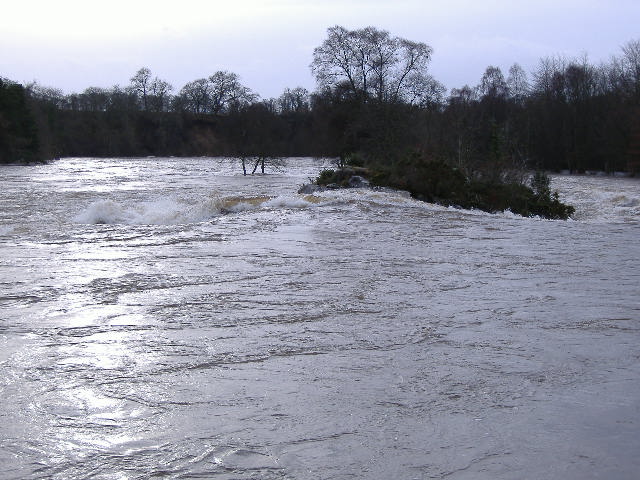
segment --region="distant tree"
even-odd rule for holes
[[[633,40],[626,43],[622,48],[623,54],[624,54],[622,63],[623,67],[623,77],[628,93],[634,96],[636,101],[640,102],[640,40]]]
[[[443,84],[439,82],[429,75],[412,75],[409,79],[404,93],[406,101],[411,104],[430,109],[433,108],[440,108],[444,103],[446,88]]]
[[[594,97],[597,93],[598,79],[597,80],[598,72],[593,66],[589,64],[585,57],[579,61],[571,62],[564,71],[564,76],[565,96],[568,102],[575,104],[588,102],[590,98]]]
[[[160,112],[169,110],[171,103],[171,96],[170,92],[173,90],[173,86],[167,82],[156,77],[152,81],[150,85],[150,92],[148,100],[149,108],[151,111]]]
[[[295,113],[308,112],[310,107],[310,96],[308,90],[302,87],[297,87],[293,89],[286,88],[282,95],[277,100],[277,108],[280,113]]]
[[[85,89],[83,93],[77,96],[78,102],[78,109],[89,111],[105,111],[108,107],[110,96],[110,92],[105,89],[97,87],[90,87]]]
[[[568,62],[566,58],[557,56],[559,57],[548,57],[541,59],[537,68],[533,73],[533,84],[532,95],[542,97],[548,101],[553,99],[562,100],[565,94],[564,73],[567,67]]]
[[[477,90],[467,85],[460,88],[452,88],[449,98],[449,104],[456,105],[469,105],[473,102],[478,100]]]
[[[529,85],[526,72],[524,70],[518,63],[514,63],[510,68],[506,82],[509,96],[513,100],[520,105],[525,100],[529,92]]]
[[[281,112],[279,110],[278,100],[274,98],[269,98],[267,99],[263,99],[259,102],[258,103],[264,107],[271,115],[277,115]]]
[[[171,103],[170,93],[173,88],[169,83],[157,77],[153,78],[150,69],[143,67],[130,79],[130,83],[129,90],[137,96],[142,107],[142,110],[158,112],[168,110]]]
[[[25,93],[32,99],[47,104],[52,107],[57,108],[63,108],[66,102],[65,100],[65,96],[61,89],[43,86],[36,82],[27,84],[25,88]]]
[[[202,78],[187,83],[181,90],[179,96],[184,99],[184,106],[193,113],[198,114],[207,112],[210,107],[212,86],[207,79]]]
[[[118,85],[116,85],[109,90],[109,99],[107,107],[107,110],[113,112],[130,112],[139,109],[137,104],[138,100],[136,93],[129,88],[123,88]]]
[[[137,71],[135,75],[130,80],[130,88],[141,100],[143,110],[148,110],[148,97],[150,90],[152,79],[152,74],[149,68],[143,67]]]
[[[478,90],[482,97],[495,98],[506,98],[508,92],[507,83],[499,67],[489,66],[485,71],[482,77]]]
[[[408,101],[413,98],[409,84],[417,82],[420,77],[427,77],[427,68],[433,50],[424,43],[413,42],[399,37],[391,37],[389,32],[371,27],[355,30],[349,30],[340,26],[335,26],[328,29],[328,36],[321,45],[314,50],[311,67],[320,88],[347,89],[353,97],[365,102],[372,99],[382,102]]]
[[[237,109],[241,106],[249,104],[257,100],[258,96],[248,88],[241,84],[239,76],[234,73],[226,71],[218,71],[208,78],[210,86],[210,111],[215,115],[223,113],[227,113],[232,110]]]

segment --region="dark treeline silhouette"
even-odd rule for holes
[[[277,99],[259,100],[257,95],[241,84],[237,75],[229,72],[217,72],[209,78],[188,82],[177,95],[171,95],[172,85],[157,78],[151,78],[151,72],[143,67],[132,78],[128,87],[116,86],[108,89],[91,87],[80,93],[65,95],[59,90],[34,84],[24,86],[0,77],[0,163],[40,161],[64,156],[136,156],[159,155],[188,156],[196,155],[265,156],[322,155],[322,147],[315,144],[310,109],[310,93],[302,88],[288,89]]]
[[[32,162],[44,159],[48,153],[41,150],[39,138],[41,133],[36,125],[35,116],[27,94],[23,86],[0,77],[0,163],[6,163],[18,161]]]
[[[43,160],[64,156],[222,155],[244,157],[267,157],[301,155],[357,157],[369,165],[412,165],[443,163],[460,171],[468,178],[514,177],[527,169],[581,172],[589,170],[638,172],[640,165],[640,40],[630,41],[607,63],[592,66],[587,59],[545,58],[529,75],[515,63],[505,75],[498,67],[488,67],[477,85],[453,88],[447,97],[445,87],[426,73],[432,50],[427,45],[397,37],[372,27],[352,31],[338,26],[330,28],[324,43],[315,49],[311,66],[319,87],[312,94],[303,88],[286,89],[279,98],[261,100],[232,72],[220,71],[188,83],[178,91],[144,67],[134,74],[126,87],[88,88],[83,92],[65,95],[59,90],[35,84],[25,86],[0,78],[0,163]]]

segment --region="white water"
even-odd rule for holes
[[[630,178],[554,177],[553,187],[578,208],[574,220],[565,222],[461,211],[418,202],[398,193],[357,190],[298,195],[295,190],[326,165],[309,159],[291,159],[280,174],[242,177],[239,166],[219,159],[64,159],[46,166],[0,168],[0,478],[109,479],[186,478],[241,479],[396,479],[638,478],[640,442],[640,182]]]

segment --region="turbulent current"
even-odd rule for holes
[[[245,177],[230,159],[69,159],[41,166],[5,166],[0,169],[0,479],[564,479],[636,479],[640,467],[640,181],[626,178],[558,176],[551,183],[562,199],[577,208],[573,219],[565,222],[452,209],[413,200],[402,193],[359,189],[297,195],[298,188],[330,163],[293,157],[277,172]]]

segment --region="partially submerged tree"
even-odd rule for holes
[[[254,164],[250,173],[254,174],[259,167],[264,174],[266,164],[276,168],[283,164],[279,154],[286,143],[287,129],[287,122],[273,115],[268,106],[262,103],[253,103],[230,113],[225,119],[225,135],[230,143],[232,150],[232,157],[240,161],[244,175],[247,175],[250,165]]]

